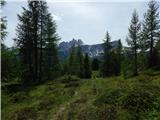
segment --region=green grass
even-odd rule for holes
[[[65,76],[54,81],[46,83],[43,85],[38,86],[33,89],[29,91],[13,93],[8,93],[2,90],[2,97],[1,95],[2,105],[2,120],[106,120],[159,120],[160,118],[160,72],[146,71],[137,76],[133,78],[123,79],[123,77],[98,78],[98,77],[90,79],[82,80],[75,77],[71,77]]]

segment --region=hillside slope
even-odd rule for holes
[[[49,82],[43,85],[38,86],[35,88],[25,91],[20,91],[16,93],[7,93],[7,91],[2,91],[2,120],[160,120],[160,76],[159,72],[155,72],[151,74],[149,72],[141,75],[137,77],[126,79],[121,78],[123,77],[99,78],[95,78],[91,80],[82,80],[75,77],[66,76],[58,79],[55,81]]]

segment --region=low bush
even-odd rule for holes
[[[38,109],[40,110],[49,109],[55,104],[55,100],[54,96],[46,96],[42,98],[39,104]]]
[[[57,79],[56,81],[63,83],[68,83],[72,81],[80,81],[80,78],[79,78],[75,76],[68,75],[64,75],[64,76]]]
[[[140,113],[144,113],[153,109],[154,105],[155,98],[152,93],[149,93],[151,92],[144,90],[146,89],[141,89],[135,88],[137,89],[134,89],[128,93],[129,94],[125,96],[122,103],[123,103],[123,107],[131,112],[139,114]]]
[[[84,109],[80,110],[77,116],[77,119],[79,120],[83,120],[81,119],[86,120],[116,120],[117,113],[116,109],[112,106],[106,106],[104,107],[99,107],[101,108],[93,107],[87,107]]]
[[[18,92],[12,95],[14,96],[11,97],[11,101],[14,103],[22,102],[23,101],[27,99],[28,98],[28,94],[25,92]]]
[[[119,102],[121,97],[123,93],[123,90],[121,89],[117,89],[115,90],[111,90],[107,91],[96,99],[94,102],[94,105],[98,106],[102,106],[107,104],[116,105],[121,104]]]
[[[37,116],[37,114],[36,110],[33,109],[35,108],[30,107],[26,107],[19,109],[9,114],[12,114],[9,116],[7,116],[6,120],[36,120]]]

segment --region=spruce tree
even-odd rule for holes
[[[128,27],[129,32],[127,40],[128,45],[131,46],[134,56],[134,67],[133,74],[134,76],[138,75],[138,70],[137,61],[137,57],[138,43],[140,31],[140,24],[137,12],[136,13],[136,9],[133,13],[131,23],[129,29]]]
[[[78,71],[78,67],[77,64],[78,64],[76,60],[76,47],[74,46],[72,46],[70,50],[69,61],[69,67],[68,65],[69,69],[69,74],[73,75],[77,75]]]
[[[79,47],[78,45],[77,50],[77,55],[76,56],[78,68],[78,76],[81,78],[83,78],[84,74],[84,66],[83,68],[84,65],[83,58],[84,60],[82,52],[80,45]]]
[[[60,39],[57,33],[56,32],[56,28],[57,26],[55,22],[51,16],[51,14],[48,14],[46,21],[47,21],[46,32],[46,56],[47,60],[45,60],[45,62],[47,65],[49,69],[49,71],[47,71],[51,74],[47,75],[51,77],[49,78],[53,78],[51,79],[58,77],[61,73],[61,67],[58,56],[58,48],[57,44]]]
[[[159,11],[159,3],[154,0],[151,0],[148,5],[148,9],[144,16],[143,27],[144,38],[148,44],[149,48],[149,60],[148,67],[152,67],[155,66],[154,52],[155,45],[159,37],[160,31],[160,26]]]
[[[2,43],[5,38],[7,34],[6,27],[7,29],[7,21],[5,15],[3,18],[1,15],[1,23],[0,21],[1,28],[1,32],[0,30],[1,34],[1,41],[2,39],[1,45]],[[1,8],[5,6],[4,5],[6,4],[6,1],[2,0],[0,2]]]
[[[103,60],[101,68],[101,72],[103,77],[105,77],[111,75],[112,71],[111,69],[112,65],[111,67],[111,60],[112,62],[111,57],[111,51],[112,47],[110,42],[111,40],[111,38],[108,32],[107,31],[105,38],[104,45],[103,43],[104,47],[103,45],[104,51]]]
[[[114,65],[115,63],[114,72],[115,75],[119,75],[121,71],[122,55],[122,44],[120,38],[118,41],[118,45],[115,52],[115,58]]]
[[[33,80],[34,73],[33,68],[34,68],[33,57],[33,51],[34,53],[33,48],[34,50],[33,45],[33,35],[32,31],[33,31],[32,23],[31,18],[32,20],[32,15],[31,11],[27,10],[28,9],[23,8],[23,13],[20,15],[18,15],[19,23],[16,30],[17,34],[17,38],[15,40],[16,44],[17,42],[17,47],[19,47],[20,51],[20,55],[21,63],[22,69],[21,67],[22,75],[23,82],[29,82],[29,80],[33,82],[34,78]]]
[[[98,59],[96,58],[95,57],[92,61],[92,70],[98,70],[99,68],[99,63],[100,63]]]
[[[22,71],[23,79],[24,81],[28,81],[30,83],[40,83],[42,80],[53,79],[57,74],[54,73],[54,76],[50,75],[54,72],[59,70],[56,69],[61,67],[58,66],[59,64],[57,49],[57,41],[59,40],[58,36],[56,32],[56,25],[53,19],[48,11],[48,7],[45,1],[38,0],[40,1],[28,1],[28,9],[23,8],[23,13],[20,15],[18,15],[19,20],[19,24],[17,26],[17,37],[15,40],[20,50],[21,61],[23,65]]]
[[[88,53],[85,54],[84,63],[84,78],[91,78],[91,68],[90,59],[88,55]]]

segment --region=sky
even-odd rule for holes
[[[61,39],[59,42],[65,41],[69,41],[73,39],[80,39],[86,44],[95,44],[102,43],[106,32],[107,31],[109,32],[111,37],[111,41],[118,40],[116,39],[121,39],[122,43],[126,45],[125,39],[128,33],[128,27],[130,23],[133,11],[136,9],[139,15],[139,18],[141,22],[143,19],[144,13],[146,12],[148,3],[147,0],[47,0],[49,11],[52,15],[57,24],[57,32]],[[15,30],[17,25],[19,21],[18,22],[17,14],[21,14],[23,12],[22,7],[27,7],[27,1],[25,0],[6,0],[7,4],[2,8],[2,16],[6,16],[7,18],[7,31],[8,33],[5,42],[5,44],[9,47],[13,46],[14,44],[13,38],[16,38],[16,32]]]

